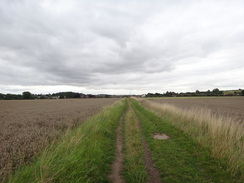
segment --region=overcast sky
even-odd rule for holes
[[[238,0],[114,0],[0,0],[0,93],[21,93],[26,90],[35,93],[50,93],[62,91],[70,91],[97,94],[101,93],[116,94],[141,94],[151,92],[181,91],[210,90],[217,88],[223,90],[244,88],[244,0]]]

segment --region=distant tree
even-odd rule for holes
[[[211,91],[209,89],[207,92],[207,96],[210,96],[211,95]]]
[[[40,95],[40,99],[45,99],[44,95]]]
[[[12,100],[13,98],[12,94],[6,94],[5,96],[5,100]]]
[[[74,98],[80,98],[80,94],[78,93],[74,93]]]
[[[170,97],[171,96],[171,92],[168,92],[168,90],[165,94],[166,97]]]
[[[26,91],[22,93],[23,97],[23,99],[31,99],[32,98],[32,94],[28,91]]]
[[[0,94],[0,100],[3,99],[4,99],[5,95],[1,93]]]
[[[244,96],[244,90],[241,91],[241,96]]]
[[[4,96],[4,100],[18,100],[22,99],[22,95],[16,94],[18,95],[14,94],[7,94]]]
[[[64,99],[65,98],[64,94],[60,93],[62,94],[59,94],[60,99]]]
[[[148,93],[147,95],[146,93],[146,97],[154,97],[154,94],[152,93]]]
[[[199,94],[200,93],[199,90],[196,90],[196,94]]]
[[[178,94],[173,91],[169,91],[171,92],[167,91],[164,96],[168,97],[172,97],[177,95]]]
[[[95,95],[90,94],[86,95],[89,97],[87,98],[95,98]]]
[[[218,88],[214,88],[216,89],[213,89],[212,94],[216,96],[219,96],[220,94],[220,90]]]
[[[160,93],[155,93],[155,95],[154,93],[155,97],[163,97],[164,95]]]

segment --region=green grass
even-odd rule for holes
[[[244,179],[244,127],[243,123],[239,123],[234,117],[230,117],[218,116],[213,115],[211,111],[205,108],[193,108],[189,110],[185,110],[177,107],[173,105],[165,104],[159,104],[155,102],[147,100],[140,100],[140,102],[144,107],[152,112],[157,115],[165,119],[178,129],[180,129],[190,136],[191,138],[202,146],[210,149],[212,156],[219,159],[224,159],[227,161],[229,173],[230,171],[233,176],[238,176],[242,179]]]
[[[166,119],[161,118],[150,112],[141,106],[137,101],[131,100],[134,109],[141,122],[142,130],[146,140],[148,143],[151,150],[152,157],[155,163],[156,167],[160,170],[161,174],[162,182],[167,183],[177,182],[182,183],[186,182],[189,183],[211,183],[209,182],[234,183],[241,182],[241,180],[236,177],[232,177],[226,169],[227,165],[226,161],[223,161],[212,158],[210,154],[210,150],[206,148],[203,148],[192,139],[180,130],[176,128]],[[153,133],[163,133],[169,136],[170,138],[166,140],[153,139],[152,136]]]
[[[144,160],[144,149],[143,149],[141,133],[137,117],[136,116],[130,105],[129,104],[124,120],[124,151],[124,169],[123,174],[126,182],[134,182],[132,183],[138,182],[142,183],[147,182],[147,177],[145,165]]]
[[[55,183],[70,182],[74,183],[93,182],[108,182],[107,176],[111,168],[110,165],[114,159],[116,131],[120,117],[125,111],[125,100],[121,100],[110,107],[106,108],[101,112],[94,116],[74,130],[67,134],[55,144],[51,147],[45,150],[34,162],[27,166],[22,166],[12,175],[9,178],[6,182],[13,183],[32,183],[51,182]]]

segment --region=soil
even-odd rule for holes
[[[148,182],[151,183],[158,183],[162,182],[160,180],[160,174],[158,170],[154,167],[154,164],[152,160],[150,151],[148,145],[145,140],[144,138],[143,140],[144,156],[145,166],[146,164],[146,170],[148,174]]]
[[[146,168],[146,169],[148,176],[148,183],[158,183],[162,182],[160,180],[160,174],[159,172],[155,167],[151,157],[151,153],[149,149],[148,145],[144,137],[142,135],[142,140],[144,152],[144,160]],[[138,123],[138,127],[141,128],[141,127],[140,123],[139,123]],[[140,122],[139,117],[138,119],[137,117],[138,121],[139,122]]]
[[[154,136],[153,137],[154,139],[165,140],[169,138],[170,137],[165,134],[160,133],[156,133],[152,135]]]
[[[123,143],[122,126],[123,118],[122,116],[119,122],[119,125],[117,129],[116,136],[116,158],[113,163],[112,166],[112,172],[109,176],[109,180],[110,179],[112,183],[125,183],[125,182],[122,176],[121,177],[121,172],[123,168],[123,156],[122,151],[123,147]]]

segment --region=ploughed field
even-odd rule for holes
[[[211,110],[212,113],[218,116],[222,116],[231,117],[235,118],[238,121],[244,121],[244,97],[228,97],[222,98],[224,97],[216,98],[218,97],[214,97],[212,98],[169,98],[153,99],[153,101],[158,103],[165,104],[169,104],[185,109],[203,108]]]
[[[97,113],[105,106],[113,103],[119,99],[114,99],[75,99],[53,100],[12,100],[8,101],[4,100],[0,101],[0,173],[0,177],[5,176],[21,164],[28,162],[35,154],[39,152],[48,144],[56,139],[62,132],[66,132],[73,127],[79,124],[96,113]]]

